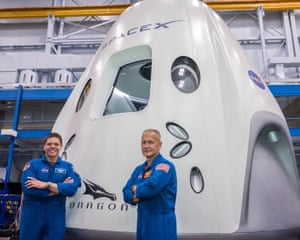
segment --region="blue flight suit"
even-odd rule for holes
[[[56,163],[52,165],[48,162],[45,156],[41,158],[32,160],[26,163],[21,176],[21,183],[24,196],[23,201],[23,206],[21,216],[20,240],[64,240],[65,227],[66,197],[74,195],[81,184],[80,176],[73,170],[73,165],[69,162],[64,161],[59,157]],[[42,181],[56,183],[58,187],[59,193],[53,196],[47,196],[50,192],[48,189],[26,188],[25,183],[28,177],[32,177]],[[63,183],[64,180],[70,176],[74,181],[73,183]]]
[[[139,199],[138,208],[136,240],[173,240],[177,239],[175,208],[175,204],[177,191],[177,182],[176,171],[174,165],[160,154],[153,160],[153,161],[149,168],[147,168],[147,161],[136,167],[126,185],[124,186],[123,191],[124,201],[130,204],[135,205],[133,201],[133,193],[131,189],[132,185],[136,185],[136,197]]]

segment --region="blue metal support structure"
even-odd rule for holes
[[[15,145],[15,142],[16,136],[10,136],[10,143],[7,163],[5,179],[4,184],[4,188],[1,192],[0,197],[0,202],[1,206],[0,213],[0,226],[4,226],[5,224],[9,224],[13,221],[16,214],[20,205],[21,197],[20,195],[9,194],[8,184],[9,182],[12,164]],[[17,133],[18,124],[20,109],[22,98],[23,89],[22,85],[19,85],[18,88],[16,98],[15,108],[13,121],[12,130],[15,130]]]
[[[19,88],[17,89],[0,89],[0,100],[16,100],[16,104],[17,106],[19,100],[19,105],[24,100],[58,100],[56,99],[66,100],[69,96],[71,93],[73,89],[72,88],[50,89],[26,89],[22,88],[23,90],[21,96],[19,96]],[[18,130],[18,134],[17,138],[23,139],[30,138],[42,138],[46,135],[52,130],[49,129],[46,129],[42,130]],[[18,123],[19,113],[16,117],[16,113],[13,120],[16,124]],[[4,136],[0,134],[0,138],[5,138],[8,136]]]
[[[272,93],[275,97],[286,96],[300,96],[300,85],[298,84],[279,84],[277,85],[269,85],[269,88]],[[299,137],[300,135],[300,128],[289,128],[290,134],[293,137]]]
[[[280,96],[300,96],[300,85],[298,84],[278,84],[274,85],[269,85],[269,89],[270,89],[272,93],[275,97]]]
[[[2,226],[2,227],[6,224],[10,224],[14,220],[17,213],[20,205],[21,197],[20,195],[10,194],[0,194],[0,226]]]
[[[66,100],[69,96],[73,89],[69,88],[62,88],[60,89],[23,89],[22,100],[53,100],[62,99]],[[0,89],[0,100],[16,100],[18,92],[18,90],[16,89]]]
[[[14,194],[10,193],[9,184],[14,153],[15,147],[15,142],[16,138],[22,139],[31,138],[42,138],[49,133],[52,129],[36,130],[18,130],[19,117],[20,113],[20,108],[23,100],[55,100],[59,99],[66,100],[70,94],[72,90],[71,88],[59,89],[24,89],[20,84],[17,89],[0,89],[0,100],[6,101],[11,100],[15,101],[15,107],[12,125],[12,130],[17,131],[17,136],[9,136],[10,142],[8,153],[7,161],[6,172],[3,189],[0,189],[0,228],[4,228],[13,221],[17,213],[21,200],[21,195]],[[0,134],[0,138],[5,138],[9,137]]]
[[[16,137],[14,136],[10,136],[10,145],[9,149],[7,165],[6,172],[5,180],[4,185],[4,190],[7,194],[8,193],[8,189],[7,184],[9,182],[11,169],[12,165],[13,156],[15,145],[15,141]],[[16,100],[16,104],[14,113],[13,124],[12,129],[16,131],[17,131],[18,123],[19,118],[20,108],[22,97],[23,89],[22,85],[19,85]]]

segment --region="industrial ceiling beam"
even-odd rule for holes
[[[205,2],[212,8],[217,11],[240,11],[255,10],[259,9],[257,8],[262,6],[265,11],[283,11],[296,9],[300,9],[300,1],[298,0],[222,0],[207,0],[203,2]]]
[[[28,18],[47,18],[48,15],[52,14],[58,17],[72,17],[95,16],[109,16],[120,15],[126,8],[130,6],[129,4],[115,4],[113,5],[104,5],[82,6],[65,6],[47,7],[13,8],[0,8],[0,18],[5,19]]]
[[[113,16],[120,15],[124,10],[130,6],[130,4],[116,4],[112,5],[103,5],[81,6],[68,6],[38,7],[16,8],[0,8],[0,19],[34,18],[46,18],[49,14],[53,14],[57,17],[72,17],[95,16]],[[217,11],[246,11],[257,10],[258,7],[262,7],[266,11],[283,11],[287,10],[300,9],[300,0],[232,0],[204,0],[210,7]]]

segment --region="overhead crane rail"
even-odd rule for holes
[[[207,0],[203,2],[205,2],[213,9],[216,11],[247,11],[256,10],[260,7],[267,11],[284,11],[289,10],[300,9],[300,1],[298,0],[244,0],[217,0]]]
[[[60,6],[38,7],[14,8],[0,8],[0,19],[32,18],[45,18],[49,15],[52,14],[57,17],[71,17],[94,16],[113,16],[120,15],[124,10],[130,6],[130,4],[115,4],[111,5],[101,5],[79,6]],[[298,0],[229,0],[205,0],[204,2],[208,4],[211,8],[217,11],[246,11],[257,10],[258,7],[262,7],[266,11],[283,11],[296,9],[300,9],[300,1]]]

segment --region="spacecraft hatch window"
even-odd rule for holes
[[[62,154],[62,158],[66,160],[67,160],[67,151],[69,147],[70,147],[74,140],[76,136],[76,134],[73,134],[69,139],[65,145],[64,150]]]
[[[201,172],[199,168],[197,167],[193,167],[190,172],[190,181],[191,187],[195,193],[201,193],[203,191],[204,187],[204,180]]]
[[[181,56],[176,59],[172,65],[171,70],[171,77],[174,84],[178,90],[184,93],[191,93],[193,92],[199,87],[200,83],[200,72],[198,67],[194,60],[190,58],[185,56]]]
[[[178,138],[183,140],[187,140],[189,137],[189,136],[186,130],[181,126],[173,122],[168,122],[166,125],[167,128],[170,133],[174,136]]]
[[[183,141],[181,142],[180,142],[174,146],[171,150],[170,154],[172,158],[181,158],[185,156],[191,151],[192,147],[192,146],[191,142],[187,141]]]
[[[86,100],[91,88],[91,85],[92,81],[90,78],[86,83],[82,91],[77,104],[76,108],[76,112],[77,112],[81,109],[83,105]]]
[[[151,73],[152,65],[152,61],[147,59],[131,63],[120,67],[115,81],[113,89],[108,101],[103,115],[107,115],[128,112],[135,112],[143,110],[148,103],[150,92]]]

